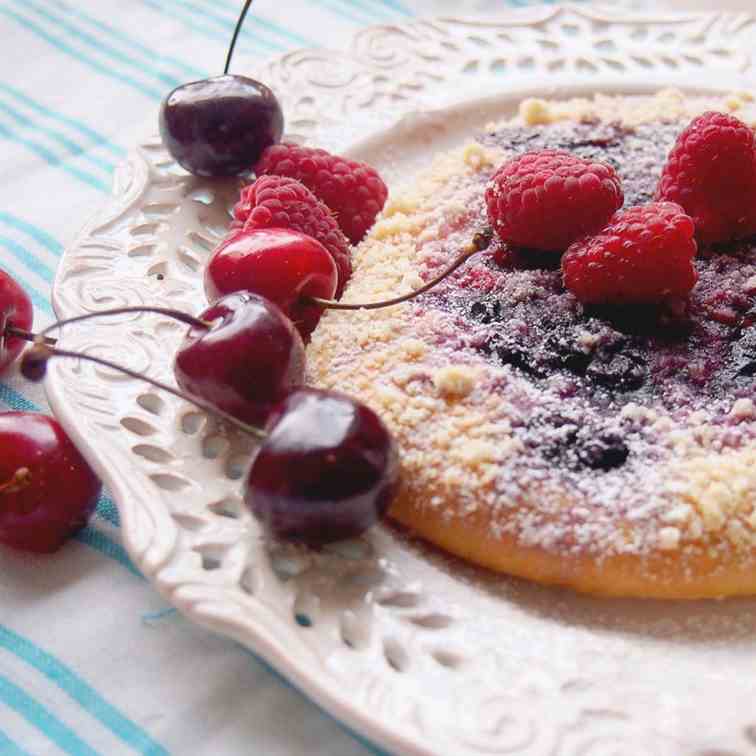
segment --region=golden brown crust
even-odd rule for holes
[[[485,568],[548,585],[563,586],[583,593],[607,597],[636,597],[654,599],[697,599],[755,595],[756,591],[756,571],[750,561],[733,560],[731,555],[723,557],[717,543],[710,543],[712,550],[702,550],[685,558],[683,571],[680,553],[659,551],[645,555],[613,555],[599,560],[592,554],[565,554],[541,547],[524,545],[515,537],[509,534],[494,535],[491,511],[480,510],[460,521],[448,517],[417,495],[410,497],[405,494],[398,498],[391,510],[392,517],[404,527],[440,548],[471,563]]]
[[[661,413],[629,403],[618,414],[628,421],[657,427],[670,453],[648,475],[649,498],[631,508],[622,506],[628,492],[620,487],[597,497],[559,487],[555,481],[528,476],[530,457],[510,425],[509,408],[500,397],[534,400],[527,384],[446,342],[456,326],[450,314],[430,309],[425,313],[405,304],[380,311],[326,312],[309,348],[309,371],[313,382],[355,395],[375,408],[395,433],[401,450],[405,488],[390,512],[395,520],[432,543],[477,565],[544,583],[563,585],[592,594],[662,598],[697,598],[756,594],[756,447],[722,451],[717,429],[692,414],[683,424]],[[462,245],[471,193],[502,156],[475,143],[438,158],[408,192],[392,198],[382,217],[355,254],[355,272],[344,301],[374,301],[419,286],[422,267],[433,261],[439,235]],[[672,91],[645,98],[599,98],[560,104],[524,102],[519,122],[545,123],[572,118],[620,116],[629,124],[689,116],[712,108],[734,111],[756,124],[753,99],[746,93],[713,100],[689,100]],[[756,414],[750,400],[739,400],[732,405],[733,422],[753,423]],[[531,296],[526,290],[509,292],[509,296]]]

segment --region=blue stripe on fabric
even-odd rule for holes
[[[212,39],[228,42],[227,35],[216,33],[197,23],[191,17],[187,18],[176,12],[175,18],[180,18],[183,24],[192,30]],[[143,4],[163,14],[168,14],[168,12],[163,6],[161,0],[142,0]],[[236,49],[242,50],[244,49],[241,45],[245,40],[240,40],[240,46]]]
[[[177,0],[185,7],[196,12],[201,16],[215,19],[224,30],[232,32],[236,25],[242,3],[235,3],[230,6],[223,3],[223,7],[228,9],[228,15],[222,12],[216,12],[219,4],[216,0],[202,5],[186,0]],[[314,46],[314,42],[273,22],[253,14],[247,15],[243,31],[250,30],[254,26],[262,28],[297,45]],[[279,49],[283,49],[279,42],[275,42]]]
[[[162,14],[169,15],[173,18],[180,19],[182,23],[190,29],[210,39],[220,41],[224,47],[228,45],[230,36],[227,32],[217,31],[197,22],[195,14],[181,6],[176,6],[170,11],[164,7],[162,0],[141,0],[145,5]],[[257,43],[256,39],[252,38],[247,34],[241,34],[237,51],[248,53],[255,50],[250,49],[248,42]]]
[[[23,750],[0,729],[0,753],[3,756],[31,756],[28,752]]]
[[[167,617],[173,617],[178,615],[178,611],[174,606],[154,612],[146,613],[141,616],[142,623],[151,626],[163,619]]]
[[[6,384],[0,382],[0,401],[13,410],[25,412],[36,412],[40,411],[38,407],[28,399],[12,389]]]
[[[59,255],[63,253],[63,247],[61,243],[46,231],[41,228],[7,212],[0,211],[0,222],[9,226],[26,234],[54,254]]]
[[[41,115],[66,125],[79,132],[97,145],[117,156],[121,157],[126,154],[126,150],[120,146],[110,141],[103,135],[97,132],[86,124],[49,108],[33,99],[23,92],[4,82],[0,82],[0,91],[13,98]]]
[[[53,656],[27,639],[15,633],[7,627],[0,625],[0,646],[6,649],[38,671],[64,692],[124,743],[140,753],[156,756],[167,756],[168,752],[136,724],[122,714],[70,668]]]
[[[362,17],[355,15],[352,9],[347,10],[348,6],[338,6],[334,7],[334,3],[339,1],[337,0],[320,0],[320,7],[330,10],[336,14],[353,22],[362,25],[366,24],[366,20],[364,16]]]
[[[391,756],[388,752],[382,750],[332,715],[327,711],[321,708],[319,704],[304,694],[299,688],[265,660],[247,648],[240,645],[240,649],[262,666],[271,676],[286,688],[293,691],[306,700],[312,702],[326,718],[334,723],[344,732],[376,756]]]
[[[43,39],[53,47],[69,55],[78,61],[106,76],[127,84],[149,97],[158,100],[163,98],[164,93],[145,85],[129,76],[113,70],[49,33],[46,29],[16,12],[6,7],[0,6],[0,12]]]
[[[119,40],[133,49],[143,53],[151,63],[156,57],[154,50],[115,27],[87,14],[73,6],[60,0],[52,0],[53,4],[60,10],[85,22]],[[189,76],[201,78],[207,75],[200,70],[175,57],[161,54],[157,58],[162,62],[172,65],[182,70]]]
[[[66,164],[64,160],[57,156],[46,147],[18,134],[5,126],[0,125],[0,136],[24,146],[36,154],[51,166],[58,167],[92,187],[100,191],[109,192],[109,186],[98,177],[81,170],[77,167]]]
[[[49,267],[40,261],[30,253],[20,244],[14,240],[0,235],[0,244],[13,253],[15,257],[25,265],[30,270],[49,283],[53,281],[53,274]],[[47,309],[52,311],[48,303]]]
[[[15,711],[29,723],[41,732],[60,749],[71,756],[99,756],[92,748],[46,708],[30,696],[22,689],[5,677],[0,675],[0,700],[7,706]]]
[[[120,516],[115,501],[104,495],[102,495],[98,501],[96,512],[101,518],[115,527],[120,528]]]
[[[206,19],[211,22],[223,32],[225,38],[229,40],[235,26],[236,22],[213,13],[186,0],[173,0],[173,3],[185,8],[189,12],[194,14],[200,19]],[[276,41],[271,41],[253,33],[252,26],[257,19],[253,16],[248,16],[242,31],[242,38],[264,46],[273,51],[280,51],[284,49],[283,45]]]
[[[398,0],[378,0],[385,5],[402,14],[406,16],[411,17],[415,15]]]
[[[36,4],[30,0],[10,0],[25,9],[29,9],[55,26],[59,27],[75,38],[80,40],[95,50],[141,73],[152,77],[173,88],[183,83],[181,79],[154,69],[150,66],[145,67],[144,63],[138,61],[114,47],[104,42],[101,37],[95,36],[79,29],[68,21],[66,16],[59,16]],[[153,53],[152,64],[159,56]]]
[[[366,15],[370,22],[384,22],[394,20],[396,16],[395,12],[380,4],[377,5],[373,0],[340,0],[344,5],[348,5],[358,10]]]
[[[104,555],[118,562],[130,572],[138,578],[143,579],[142,575],[132,562],[123,547],[117,544],[91,525],[87,525],[72,538],[98,551]]]
[[[39,123],[35,123],[27,117],[6,103],[0,101],[0,111],[4,112],[18,124],[31,128],[48,136],[60,144],[69,151],[71,158],[80,157],[110,174],[116,169],[114,164],[88,152],[86,148],[74,142],[64,134]]]
[[[252,20],[256,25],[264,28],[279,36],[289,40],[296,44],[311,47],[319,46],[319,44],[312,40],[304,37],[297,33],[290,31],[276,23],[262,17],[256,16]],[[232,23],[235,27],[236,20]]]

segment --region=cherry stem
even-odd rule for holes
[[[44,338],[49,332],[67,325],[85,321],[102,316],[109,316],[133,313],[153,313],[167,316],[191,326],[202,328],[210,328],[213,324],[182,312],[168,308],[145,306],[129,306],[90,313],[58,321],[41,331],[37,336],[37,341]]]
[[[462,252],[444,271],[421,287],[406,294],[387,300],[369,303],[346,303],[314,297],[304,297],[307,303],[316,304],[328,309],[345,310],[372,310],[396,305],[411,300],[432,289],[459,268],[470,258],[479,252],[484,250],[490,245],[492,238],[492,231],[476,233],[472,240]]]
[[[15,493],[21,490],[29,485],[31,481],[31,475],[30,470],[26,467],[22,467],[17,469],[12,477],[8,480],[0,485],[0,494]]]
[[[17,328],[16,327],[8,325],[5,330],[5,336],[11,338],[16,338],[31,342],[37,342],[41,340],[45,345],[52,346],[58,343],[56,339],[48,337],[43,337],[35,333]]]
[[[29,360],[46,363],[50,358],[61,357],[79,359],[118,371],[128,376],[145,382],[155,387],[193,404],[200,409],[210,414],[214,415],[244,432],[259,439],[264,439],[267,435],[263,430],[242,421],[230,414],[198,398],[193,397],[167,384],[137,372],[107,359],[82,353],[65,350],[54,347],[38,344],[26,352],[23,360]]]
[[[252,4],[253,0],[246,0],[239,17],[235,28],[233,34],[228,51],[224,69],[224,75],[228,73],[238,37],[243,25],[246,16]]]

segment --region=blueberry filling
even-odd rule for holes
[[[622,466],[630,455],[630,450],[620,430],[603,427],[595,422],[581,424],[581,418],[564,416],[559,414],[543,414],[536,413],[521,431],[520,435],[524,439],[526,446],[537,450],[547,460],[574,471],[586,468],[593,470],[606,472]]]
[[[700,250],[696,263],[700,280],[688,303],[675,308],[584,308],[562,287],[558,255],[508,249],[499,243],[485,259],[476,263],[492,274],[496,284],[486,293],[450,282],[427,295],[426,301],[451,314],[457,323],[462,347],[470,348],[496,365],[507,367],[509,372],[562,397],[569,410],[562,417],[533,415],[532,407],[521,407],[527,420],[516,430],[528,448],[562,469],[606,472],[620,468],[633,458],[633,432],[617,421],[619,410],[629,402],[680,417],[745,398],[756,398],[752,380],[756,373],[756,243],[745,242]],[[508,127],[480,138],[484,144],[501,146],[512,154],[559,147],[587,158],[611,163],[622,177],[627,207],[651,201],[663,164],[682,126],[677,123],[660,123],[628,128],[597,123],[559,124],[539,129]],[[476,227],[486,224],[482,201],[471,222]],[[712,411],[713,422],[726,423],[726,409]],[[499,390],[512,402],[511,385],[505,381]]]
[[[750,327],[740,333],[735,341],[732,350],[732,366],[735,378],[751,378],[756,376],[756,328]]]

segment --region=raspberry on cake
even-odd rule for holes
[[[354,245],[362,240],[386,202],[389,191],[377,171],[367,164],[334,155],[322,149],[310,148],[290,143],[284,143],[266,148],[254,169],[258,176],[270,174],[295,178],[306,186],[333,211],[341,228]]]
[[[624,200],[619,180],[613,168],[603,163],[591,162],[561,150],[546,149],[531,152],[508,161],[497,170],[487,187],[485,195],[489,221],[502,240],[512,245],[549,251],[563,251],[580,236],[600,230],[622,205]]]
[[[584,304],[653,304],[686,297],[697,281],[698,275],[693,263],[697,248],[694,238],[695,227],[693,221],[678,205],[667,201],[638,206],[617,214],[606,227],[596,235],[586,237],[572,244],[561,260],[565,286]]]
[[[234,209],[236,225],[241,225],[246,230],[269,228],[285,228],[303,233],[314,238],[326,247],[333,257],[339,271],[339,279],[336,296],[340,297],[352,271],[351,254],[348,243],[329,209],[302,184],[294,179],[276,176],[262,176],[242,189],[240,198]]]
[[[677,139],[662,173],[656,198],[678,203],[695,220],[697,237],[704,243],[724,242],[756,234],[756,141],[753,130],[745,123],[730,115],[717,112],[707,112],[693,120]]]
[[[636,271],[622,246],[601,285],[610,288],[630,269],[631,294],[647,302],[670,290],[681,295],[699,277],[685,308],[582,304],[564,285],[556,254],[503,254],[500,240],[430,292],[385,310],[325,313],[308,349],[310,381],[360,396],[383,416],[399,442],[405,485],[390,513],[394,520],[434,544],[473,563],[506,573],[604,595],[692,598],[756,593],[756,418],[750,410],[756,401],[755,242],[743,241],[701,250],[694,258],[691,220],[678,208],[651,205],[670,149],[693,118],[709,110],[727,110],[727,100],[664,94],[654,97],[608,97],[539,106],[537,128],[516,120],[486,131],[476,142],[439,157],[406,194],[395,197],[355,254],[355,271],[343,301],[368,302],[389,298],[413,275],[427,281],[454,260],[473,236],[489,228],[485,193],[497,166],[533,151],[562,150],[590,164],[612,164],[623,185],[626,209],[612,220],[609,236],[650,253]],[[662,253],[653,243],[658,235],[676,272],[672,283],[646,279]],[[566,257],[567,282],[571,265],[609,248]],[[743,103],[740,115],[756,124],[756,106]],[[592,230],[600,234],[616,207]],[[465,160],[482,149],[486,160]],[[532,217],[539,230],[549,218]]]

